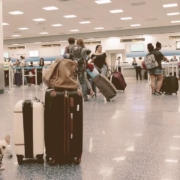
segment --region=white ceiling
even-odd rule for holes
[[[180,2],[177,7],[167,8],[163,8],[162,4],[178,3],[178,0],[111,0],[113,3],[99,5],[94,2],[96,0],[67,0],[69,1],[61,0],[3,0],[3,23],[9,23],[9,26],[3,26],[4,32],[4,39],[16,39],[23,38],[45,36],[38,33],[43,32],[48,32],[50,36],[56,35],[73,34],[69,30],[77,29],[80,31],[75,33],[84,33],[104,31],[109,31],[129,29],[169,26],[180,25],[180,24],[172,24],[171,21],[176,20],[180,20],[180,15],[172,16],[167,16],[167,13],[180,12]],[[46,11],[41,8],[49,6],[55,6],[59,8],[58,10],[50,11]],[[125,12],[117,14],[113,14],[108,11],[113,10],[117,9],[121,9]],[[47,21],[38,24],[32,20],[37,18],[43,18]],[[14,11],[21,11],[25,13],[22,15],[17,15],[15,16],[8,13]],[[73,14],[77,16],[77,18],[67,19],[62,16]],[[132,17],[132,20],[124,21],[119,19],[123,17]],[[133,7],[132,3],[138,3],[143,1],[144,5],[134,6]],[[80,24],[81,21],[91,21],[91,24]],[[52,27],[51,24],[62,24],[62,27]],[[141,24],[141,27],[131,27],[130,24]],[[17,29],[22,27],[26,27],[30,29],[23,31]],[[15,38],[11,36],[14,34],[20,34],[21,36]],[[104,27],[104,30],[95,30],[96,27]]]

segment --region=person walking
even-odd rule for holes
[[[87,61],[86,63],[86,58],[85,60],[82,56],[83,60],[83,61],[78,63],[78,68],[79,74],[78,76],[80,84],[81,84],[84,98],[84,101],[88,101],[88,97],[87,94],[88,88],[90,92],[90,96],[92,99],[95,95],[95,94],[92,88],[90,83],[87,78],[86,65]],[[77,42],[77,46],[78,46],[83,49],[84,47],[85,49],[85,47],[84,43],[82,39],[78,39]]]
[[[95,51],[96,52],[92,54],[91,59],[91,63],[95,63],[94,64],[98,70],[99,70],[101,74],[105,76],[107,75],[107,71],[110,70],[107,60],[107,56],[105,52],[102,52],[102,47],[101,45],[97,45]]]

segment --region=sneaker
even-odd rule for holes
[[[155,93],[158,93],[162,95],[164,93],[160,92],[157,92],[155,89]]]
[[[159,95],[159,96],[163,94],[159,92],[155,92],[155,95]]]
[[[156,95],[155,91],[153,94],[152,92],[152,95]]]

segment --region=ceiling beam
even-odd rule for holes
[[[66,40],[70,37],[74,37],[75,39],[79,39],[79,38],[83,39],[90,38],[99,38],[116,37],[131,36],[136,35],[155,34],[174,33],[180,32],[180,25],[176,26],[172,26],[156,27],[149,28],[131,29],[124,30],[108,31],[95,32],[87,33],[70,34],[58,35],[48,36],[34,37],[24,38],[12,39],[8,39],[4,40],[4,45],[18,44],[22,44],[40,42],[46,42],[61,41]]]

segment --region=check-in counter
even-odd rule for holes
[[[164,76],[171,74],[176,74],[176,76],[179,76],[179,69],[177,65],[177,61],[176,63],[166,63],[162,62],[162,64],[163,72]],[[123,77],[136,77],[136,73],[135,69],[131,64],[127,63],[123,63],[121,66],[123,75],[125,76]],[[142,78],[144,75],[145,71],[142,67],[141,74],[142,72]],[[113,71],[115,68],[116,67],[113,67]]]

